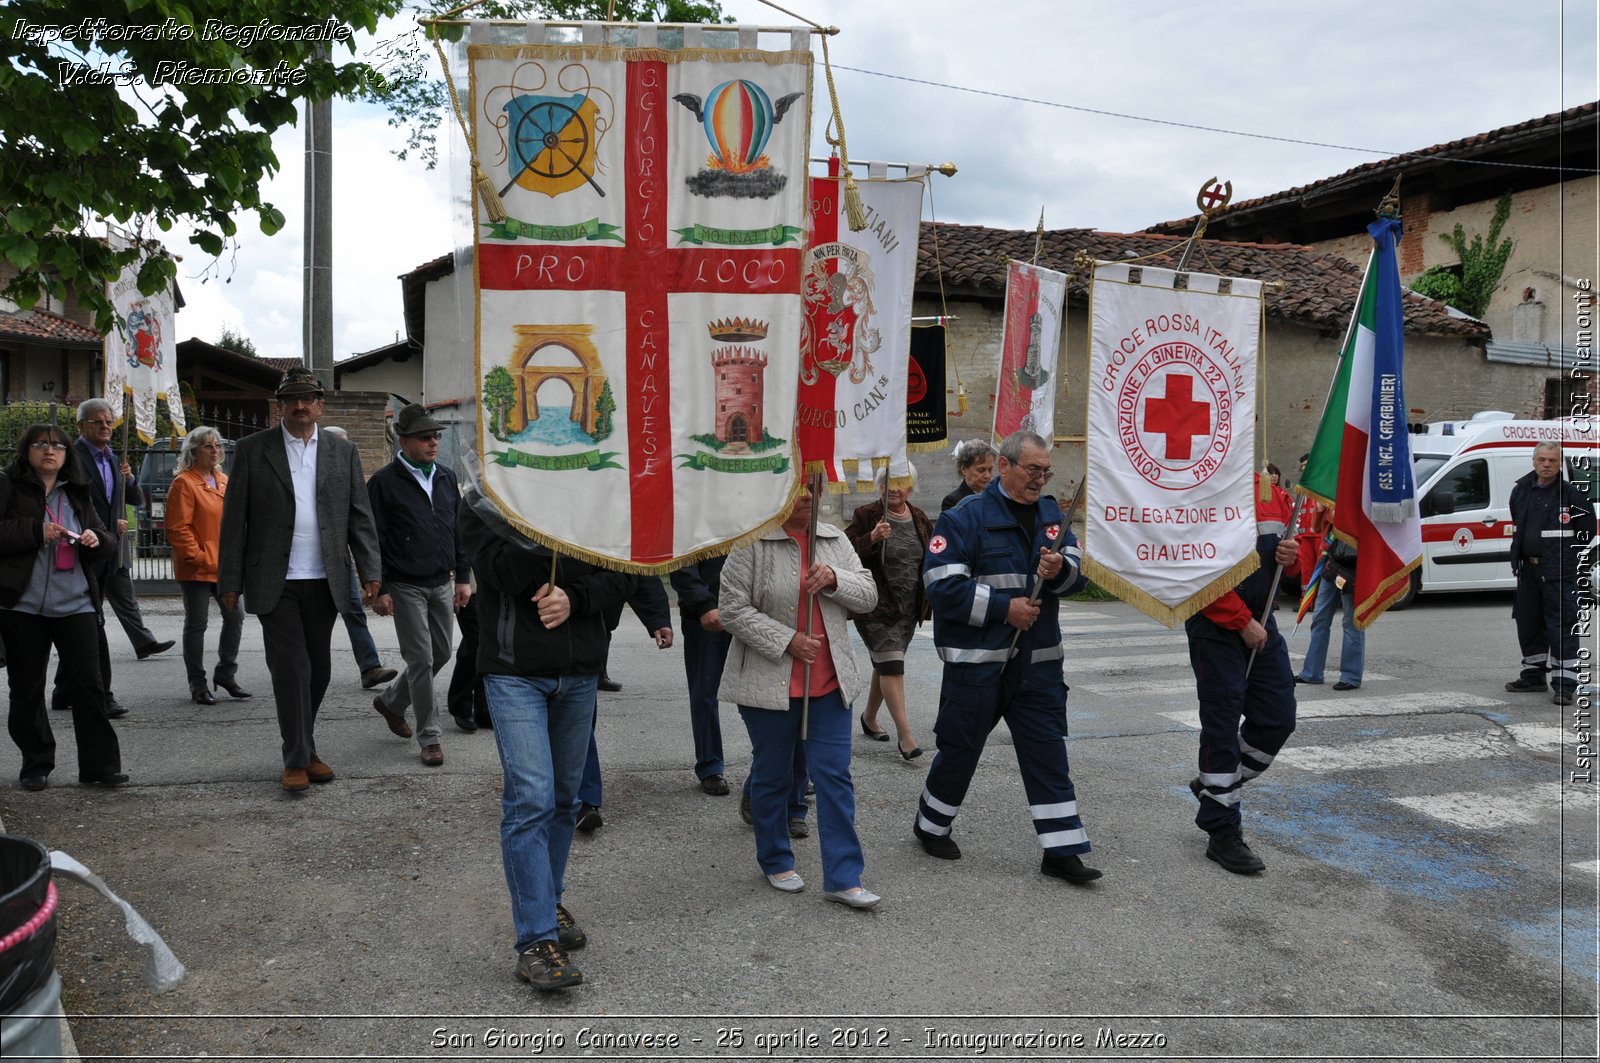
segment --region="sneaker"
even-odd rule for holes
[[[1059,878],[1074,884],[1082,885],[1100,878],[1103,874],[1099,869],[1087,867],[1077,855],[1057,856],[1046,854],[1042,856],[1041,872],[1047,876]]]
[[[952,860],[961,859],[961,850],[950,834],[942,835],[936,835],[926,831],[914,823],[913,830],[925,851],[930,855],[941,859]]]
[[[597,806],[584,804],[580,807],[580,812],[576,821],[576,829],[581,832],[591,833],[603,826],[603,820],[600,810]]]
[[[1552,703],[1558,706],[1568,706],[1574,704],[1574,695],[1572,690],[1564,689],[1557,689],[1552,696]]]
[[[1542,679],[1534,680],[1521,677],[1517,679],[1506,683],[1504,688],[1507,692],[1520,693],[1541,693],[1546,691],[1547,685]]]
[[[810,832],[807,822],[802,818],[790,818],[787,825],[790,838],[803,838],[808,837]]]
[[[576,923],[569,911],[563,905],[558,903],[556,907],[556,912],[558,931],[558,941],[561,949],[568,951],[583,948],[587,942],[586,934]]]
[[[1206,857],[1222,866],[1225,870],[1237,874],[1252,874],[1265,870],[1265,864],[1244,841],[1240,832],[1235,830],[1211,835],[1206,852]]]
[[[581,970],[571,963],[564,951],[555,941],[540,940],[518,958],[516,973],[518,978],[545,992],[563,990],[582,983],[583,977]]]

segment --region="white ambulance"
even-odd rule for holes
[[[1563,446],[1567,478],[1593,498],[1595,481],[1600,478],[1600,432],[1594,418],[1566,418],[1543,421],[1516,420],[1511,413],[1487,411],[1465,421],[1436,422],[1409,437],[1422,517],[1423,564],[1413,575],[1412,588],[1398,606],[1409,605],[1417,593],[1511,589],[1517,584],[1509,563],[1511,537],[1514,533],[1508,501],[1515,481],[1532,471],[1533,450],[1538,443],[1554,442]]]

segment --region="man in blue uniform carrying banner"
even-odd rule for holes
[[[1079,816],[1065,745],[1067,731],[1062,637],[1058,617],[1058,599],[1082,589],[1081,554],[1054,498],[1040,495],[1052,474],[1049,443],[1033,432],[1019,431],[1001,443],[998,475],[983,492],[968,497],[940,517],[925,558],[923,578],[933,610],[935,647],[945,666],[935,734],[938,748],[920,799],[913,830],[928,854],[946,860],[962,855],[950,831],[990,732],[1003,717],[1011,730],[1033,824],[1043,850],[1042,873],[1082,885],[1102,876],[1081,860],[1091,848]],[[1042,597],[1036,605],[1028,599],[1036,577],[1044,580]],[[1060,536],[1061,551],[1050,549]]]

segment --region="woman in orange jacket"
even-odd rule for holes
[[[217,594],[220,529],[228,477],[222,470],[223,440],[215,428],[201,426],[185,437],[178,461],[178,471],[170,487],[166,504],[166,536],[172,550],[174,575],[181,588],[185,613],[182,642],[192,701],[204,705],[217,704],[210,688],[212,683],[235,698],[251,697],[236,681],[238,650],[242,633],[243,607],[236,603],[230,612]],[[222,611],[223,623],[218,649],[219,662],[209,684],[204,664],[204,639],[212,599]]]

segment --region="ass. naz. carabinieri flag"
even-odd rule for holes
[[[1085,514],[1085,571],[1092,579],[1169,627],[1214,601],[1259,566],[1253,487],[1254,428],[1261,305],[1261,282],[1188,273],[1186,288],[1176,288],[1174,271],[1099,262],[1092,285]]]
[[[1398,218],[1381,217],[1367,228],[1375,243],[1323,416],[1297,492],[1333,505],[1333,534],[1357,550],[1353,597],[1355,626],[1363,630],[1404,593],[1421,559],[1421,524],[1415,497],[1403,385],[1403,301],[1396,250],[1401,228]]]
[[[811,59],[806,31],[791,33],[783,51],[655,48],[656,26],[639,27],[638,48],[569,44],[490,44],[491,28],[474,22],[467,48],[477,160],[500,191],[507,218],[492,221],[480,199],[476,206],[477,376],[483,409],[478,436],[483,492],[518,530],[563,552],[626,571],[657,572],[744,540],[782,519],[798,486],[794,421],[808,199],[807,168]],[[604,39],[604,27],[584,26],[584,41]],[[543,27],[531,23],[525,35],[542,40]]]
[[[801,457],[808,471],[823,471],[830,491],[847,492],[859,481],[872,481],[875,468],[890,467],[891,484],[910,486],[906,463],[906,405],[912,298],[918,249],[923,178],[873,179],[858,183],[868,223],[861,232],[852,232],[844,222],[842,178],[817,176],[811,179],[812,236],[806,252],[803,291],[805,314],[801,343],[800,382],[796,422]]]
[[[103,339],[104,388],[102,393],[120,416],[124,408],[124,395],[132,397],[136,433],[146,444],[154,441],[157,429],[157,399],[165,399],[174,429],[179,435],[187,431],[176,368],[174,295],[170,287],[147,297],[140,292],[136,278],[148,255],[143,253],[109,285],[108,295],[118,317],[118,326]],[[129,246],[131,241],[112,229],[107,238],[118,249]]]
[[[1003,322],[1002,350],[996,385],[995,415],[992,432],[997,441],[1020,429],[1034,432],[1048,441],[1053,439],[1057,373],[1067,281],[1067,275],[1038,266],[1013,260],[1009,263]]]

